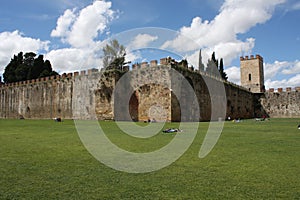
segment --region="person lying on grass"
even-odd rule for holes
[[[164,133],[172,133],[177,132],[181,132],[183,131],[177,128],[171,128],[163,130]]]

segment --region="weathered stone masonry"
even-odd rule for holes
[[[263,110],[271,117],[278,118],[299,118],[300,116],[300,87],[297,87],[293,89],[289,87],[287,87],[284,92],[283,88],[278,88],[276,92],[273,88],[269,89],[269,91],[259,95],[259,100]]]
[[[179,104],[176,97],[168,87],[152,83],[139,86],[136,83],[136,79],[129,78],[128,84],[135,88],[129,100],[129,108],[130,116],[123,115],[126,112],[116,112],[125,109],[128,105],[118,101],[118,95],[122,95],[122,91],[118,94],[113,94],[116,85],[121,78],[129,71],[128,67],[123,71],[105,71],[91,70],[72,73],[9,84],[0,84],[0,118],[19,118],[21,117],[35,119],[50,119],[56,117],[60,117],[66,119],[88,119],[111,120],[115,119],[120,120],[131,120],[144,121],[151,117],[161,121],[163,117],[168,121],[180,121],[180,114]],[[194,90],[199,104],[200,112],[200,121],[206,121],[211,119],[211,99],[223,98],[217,94],[210,96],[206,83],[208,81],[224,84],[226,95],[226,117],[237,118],[245,118],[260,117],[263,115],[267,115],[271,117],[300,117],[300,88],[292,89],[287,87],[286,92],[279,88],[277,93],[272,89],[264,93],[253,93],[247,89],[237,85],[227,82],[221,80],[198,71],[184,67],[175,67],[189,82]],[[159,66],[156,61],[151,61],[150,64],[144,63],[140,66],[134,66],[132,70],[139,68],[148,68],[148,71],[161,66],[171,67],[166,59],[162,59]],[[170,78],[167,74],[163,76],[154,71],[150,73],[142,73],[138,74],[138,79],[165,79],[166,82]],[[164,117],[154,112],[149,116],[150,111],[157,106],[163,108],[164,112]],[[216,109],[224,109],[222,105],[215,105]],[[137,76],[134,72],[133,75]]]
[[[64,75],[62,76],[54,77],[48,77],[34,80],[26,81],[4,85],[0,86],[0,118],[18,118],[22,116],[26,118],[40,119],[49,118],[53,118],[57,116],[60,116],[64,118],[72,118],[72,90],[73,80],[69,73],[68,77]]]

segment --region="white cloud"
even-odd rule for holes
[[[17,31],[9,32],[4,32],[0,33],[0,73],[3,73],[4,71],[5,66],[9,63],[12,57],[20,52],[37,52],[43,50],[47,51],[50,42],[48,41],[41,41],[40,39],[36,39],[28,37],[25,37],[23,34],[16,30]]]
[[[115,12],[111,8],[111,2],[96,0],[92,4],[85,7],[80,10],[75,9],[71,10],[69,9],[65,11],[63,15],[58,18],[56,28],[51,33],[51,37],[59,37],[61,41],[70,45],[72,47],[63,49],[53,50],[44,57],[50,60],[54,69],[66,72],[83,69],[92,68],[100,68],[102,65],[102,60],[100,55],[104,44],[102,42],[98,37],[108,31],[108,25],[115,16]]]
[[[274,80],[268,79],[265,81],[265,85],[267,89],[270,88],[281,88],[292,87],[292,88],[300,86],[300,74],[298,74],[294,76],[289,79],[278,80]]]
[[[184,56],[186,60],[188,60],[189,65],[191,65],[196,69],[198,68],[199,62],[199,53],[200,52],[196,51],[192,54],[188,54]],[[202,53],[202,60],[203,64],[206,64],[206,62],[208,59],[209,58],[210,58],[204,49],[203,51],[202,49],[201,55]]]
[[[289,75],[290,74],[295,74],[300,73],[300,61],[296,61],[292,63],[291,64],[288,68],[283,70],[282,73],[285,74]]]
[[[264,70],[265,74],[265,84],[266,88],[293,87],[295,87],[300,86],[300,62],[298,61],[293,62],[281,61],[276,61],[273,63],[269,63],[265,64]],[[280,78],[284,75],[290,75],[286,78]]]
[[[92,4],[85,7],[80,10],[74,9],[67,9],[62,16],[58,17],[56,28],[51,32],[51,36],[60,38],[65,43],[69,44],[71,47],[62,49],[52,50],[45,55],[45,59],[51,60],[50,61],[54,70],[61,72],[70,72],[76,70],[91,68],[100,68],[102,65],[102,60],[99,54],[103,44],[97,37],[108,29],[109,22],[114,18],[115,12],[111,8],[111,2],[95,0]],[[32,38],[26,37],[18,31],[12,32],[4,32],[0,33],[0,73],[3,73],[5,67],[9,62],[12,56],[20,52],[20,51],[27,52],[31,51],[37,53],[44,51],[49,51],[50,42]]]
[[[273,79],[272,78],[277,76],[278,74],[282,72],[282,70],[290,65],[289,62],[283,61],[276,61],[273,63],[268,63],[264,64],[264,74],[265,80],[269,79]]]
[[[130,43],[128,46],[128,48],[129,50],[134,49],[144,48],[149,46],[149,42],[150,43],[158,39],[158,37],[157,36],[153,36],[148,34],[138,34]]]
[[[161,47],[166,48],[174,48],[180,51],[186,51],[197,50],[200,48],[206,48],[213,51],[217,51],[227,64],[233,59],[240,55],[243,52],[249,53],[253,49],[255,41],[253,38],[249,38],[244,41],[237,40],[238,34],[242,34],[258,24],[264,23],[271,18],[274,7],[286,1],[284,0],[226,0],[222,6],[218,15],[211,21],[203,20],[199,17],[195,17],[192,21],[191,25],[187,27],[185,26],[180,29],[179,34],[176,39],[168,41]]]
[[[45,59],[46,59],[50,60],[54,70],[56,71],[65,73],[83,70],[91,68],[96,68],[98,69],[102,67],[102,59],[99,57],[95,57],[95,52],[92,50],[87,49],[69,48],[64,48],[66,49],[53,50],[48,53],[45,55]]]
[[[241,51],[247,52],[251,52],[255,45],[255,39],[253,38],[247,38],[245,42],[239,41],[234,42],[220,43],[216,45],[215,44],[214,50],[218,56],[219,58],[223,58],[224,60],[224,65],[226,66],[230,65],[233,60],[239,55],[240,55]]]
[[[52,31],[51,36],[54,37],[61,37],[62,41],[67,43],[74,47],[79,48],[91,46],[95,45],[95,40],[99,35],[103,33],[107,30],[109,22],[114,18],[115,13],[111,8],[111,2],[101,1],[97,0],[90,5],[84,8],[77,12],[74,10],[66,10],[64,14],[58,19],[57,23],[57,27]]]
[[[266,79],[271,79],[275,77],[280,74],[289,75],[297,74],[300,73],[300,61],[289,62],[285,61],[276,61],[273,63],[268,63],[264,65],[265,80]]]
[[[256,26],[259,22],[260,24],[264,23],[272,17],[272,13],[276,6],[285,2],[285,0],[263,0],[265,1],[257,0],[226,0],[221,9],[221,13],[215,18],[216,27],[223,27],[226,32],[232,33],[230,34],[244,33],[250,29],[250,28]],[[221,29],[216,29],[219,30]]]
[[[129,42],[126,46],[126,53],[127,53],[125,57],[126,61],[129,61],[133,63],[137,61],[138,60],[142,59],[142,56],[140,51],[137,51],[140,49],[149,47],[151,42],[156,41],[158,38],[158,36],[154,36],[149,34],[138,34],[131,40]]]
[[[234,83],[240,85],[240,67],[232,66],[234,67],[232,67],[225,69],[225,71],[227,75],[229,81]]]
[[[51,31],[51,37],[61,37],[63,41],[70,33],[70,28],[73,23],[74,23],[76,16],[74,13],[75,11],[74,9],[73,11],[69,9],[65,11],[63,15],[59,17],[57,21],[57,25],[55,29]]]
[[[142,56],[140,52],[138,51],[133,51],[135,52],[130,52],[126,54],[125,58],[125,62],[129,62],[130,61],[132,63],[134,63],[138,60],[142,59]]]

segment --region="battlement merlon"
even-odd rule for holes
[[[150,61],[150,66],[152,67],[156,67],[158,65],[158,61],[157,60],[154,60]]]

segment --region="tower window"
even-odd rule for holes
[[[252,77],[251,78],[251,74],[248,75],[249,81],[251,81]]]

